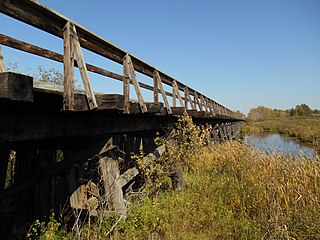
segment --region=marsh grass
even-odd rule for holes
[[[320,168],[319,161],[312,160],[302,157],[287,156],[280,154],[268,155],[257,150],[253,150],[241,142],[235,141],[231,141],[207,146],[202,145],[195,148],[190,148],[194,155],[187,159],[192,159],[192,166],[185,173],[185,177],[191,185],[183,192],[177,192],[167,189],[156,197],[148,195],[132,203],[128,218],[121,221],[115,221],[119,218],[108,218],[102,220],[106,223],[98,226],[99,221],[94,219],[84,226],[83,235],[79,235],[77,239],[198,239],[320,239]],[[57,236],[67,239],[74,239],[75,233],[57,230]],[[49,225],[43,225],[42,232],[50,231]]]
[[[320,117],[289,117],[287,118],[270,119],[266,120],[253,122],[248,122],[243,126],[241,130],[243,134],[253,134],[265,132],[275,132],[297,138],[300,141],[312,146],[320,153]]]
[[[117,232],[116,239],[320,239],[320,233],[319,225],[320,221],[319,203],[320,191],[320,167],[318,162],[311,160],[284,156],[280,154],[269,156],[261,152],[253,151],[243,144],[238,142],[230,142],[215,145],[202,151],[198,156],[198,163],[202,166],[198,171],[186,174],[191,186],[187,191],[180,193],[169,192],[157,199],[147,199],[133,208],[132,214]]]

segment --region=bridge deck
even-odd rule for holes
[[[0,73],[0,106],[1,110],[0,127],[0,142],[11,141],[15,141],[34,140],[67,137],[85,136],[154,130],[155,131],[167,128],[173,124],[180,115],[186,114],[183,107],[172,107],[172,114],[168,114],[167,110],[163,103],[157,102],[146,103],[148,111],[143,114],[137,102],[130,101],[130,106],[129,113],[124,113],[124,96],[119,94],[106,94],[96,93],[98,108],[94,110],[89,111],[86,96],[83,92],[79,91],[75,93],[75,106],[74,111],[62,111],[63,93],[60,86],[50,85],[37,82],[34,88],[32,78],[23,75],[11,73]],[[236,121],[236,119],[226,116],[214,115],[208,112],[193,110],[187,110],[187,114],[193,117],[195,121],[210,123],[217,123],[223,121]]]

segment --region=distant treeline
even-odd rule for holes
[[[285,110],[274,109],[262,106],[258,106],[257,108],[252,108],[248,114],[247,119],[253,121],[269,119],[278,118],[290,117],[301,116],[312,116],[312,115],[316,116],[320,116],[320,110],[316,109],[312,110],[309,106],[305,104],[301,104],[293,108]]]

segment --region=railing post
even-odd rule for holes
[[[172,99],[172,103],[173,107],[176,107],[176,96],[174,82],[172,82],[172,96],[173,94]]]
[[[130,111],[130,82],[129,69],[129,65],[127,55],[126,55],[123,60],[123,86],[124,104],[124,113],[129,113]]]
[[[0,47],[0,74],[2,72],[6,72],[7,70],[4,62],[4,58],[2,53],[1,44]]]
[[[174,80],[172,84],[173,87],[176,95],[179,101],[181,107],[184,107],[185,113],[187,113],[182,99],[179,91],[179,88],[175,80]]]
[[[156,69],[153,73],[153,78],[155,79],[156,77],[158,85],[160,88],[160,89],[164,103],[167,110],[168,114],[172,114],[172,112],[169,102],[168,102],[166,94],[163,86],[159,72]]]
[[[158,95],[159,91],[159,87],[158,89],[159,83],[158,84],[159,80],[157,76],[156,77],[155,73],[153,73],[153,91],[154,99],[154,103],[158,103],[159,101]]]
[[[127,54],[126,57],[128,65],[129,73],[131,77],[137,97],[138,97],[138,101],[140,106],[140,108],[142,112],[143,113],[148,111],[140,89],[139,83],[136,76],[133,64],[131,58],[129,54]]]
[[[96,100],[91,83],[90,82],[87,69],[82,52],[79,39],[77,35],[76,29],[74,25],[72,27],[72,33],[74,37],[72,38],[73,42],[73,47],[75,48],[75,52],[77,64],[80,72],[86,95],[89,107],[90,110],[95,109],[98,107]]]
[[[65,26],[63,30],[64,46],[64,54],[63,58],[64,66],[64,83],[63,106],[63,110],[74,110],[74,52],[71,33],[71,25],[69,21],[68,21]]]
[[[189,91],[187,85],[184,89],[184,95],[185,101],[184,99],[185,103],[184,101],[185,105],[185,108],[187,111],[188,107],[188,102],[190,102],[191,107],[192,105],[190,99]]]

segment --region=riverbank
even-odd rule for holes
[[[114,216],[100,220],[93,217],[90,222],[82,226],[80,232],[66,232],[63,227],[57,226],[57,222],[52,221],[44,227],[42,236],[48,235],[61,239],[124,239],[320,239],[320,206],[319,202],[320,194],[320,165],[314,160],[290,157],[278,154],[270,156],[258,151],[253,150],[241,142],[234,141],[217,144],[199,149],[195,156],[195,169],[184,174],[190,185],[184,192],[175,192],[168,189],[156,197],[141,197],[132,206],[129,216],[125,221],[118,216]]]
[[[241,130],[242,134],[256,134],[264,132],[275,132],[296,138],[300,141],[307,144],[315,149],[320,154],[320,117],[289,117],[287,118],[283,118],[271,119],[259,121],[249,121],[243,126]]]

